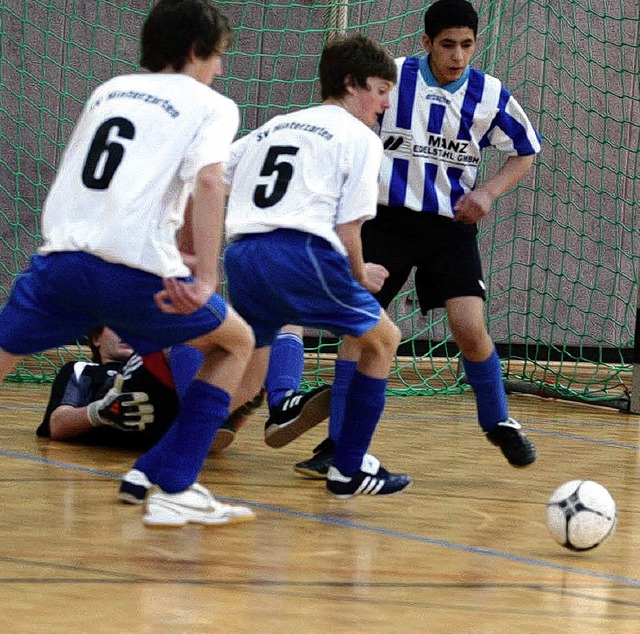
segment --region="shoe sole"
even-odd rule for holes
[[[329,496],[334,499],[338,499],[342,500],[349,499],[356,497],[390,497],[396,495],[405,491],[411,487],[413,483],[413,480],[409,480],[409,482],[402,488],[392,492],[386,493],[368,493],[364,491],[356,493],[333,493],[327,486],[326,491]]]
[[[326,480],[327,475],[325,472],[324,474],[310,468],[300,467],[302,466],[295,465],[293,468],[294,472],[304,476],[308,479],[322,480]]]
[[[118,500],[123,503],[133,505],[142,505],[144,502],[144,498],[139,498],[134,495],[130,493],[120,492],[118,495]]]
[[[189,519],[181,518],[177,520],[153,518],[153,513],[143,515],[143,524],[148,527],[153,528],[180,528],[192,524],[197,524],[208,527],[221,526],[226,526],[234,524],[246,523],[256,520],[256,514],[239,516],[226,519],[222,519],[214,521],[207,521],[206,515],[198,519]]]
[[[355,498],[366,497],[381,497],[386,498],[402,493],[408,489],[412,486],[412,481],[403,488],[393,492],[389,493],[365,494],[367,493],[347,494],[336,494],[332,492],[328,489],[326,491],[328,495],[331,499],[343,500]]]
[[[285,446],[312,428],[328,418],[331,398],[331,390],[329,386],[328,388],[311,397],[306,403],[299,416],[295,419],[281,426],[275,425],[270,425],[265,431],[265,441],[268,446],[274,448],[280,448]]]
[[[221,427],[216,434],[213,441],[210,449],[210,453],[219,453],[226,449],[234,442],[236,434],[235,432],[229,429]]]

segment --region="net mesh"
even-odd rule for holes
[[[638,37],[639,12],[637,0],[570,0],[566,2],[475,0],[481,25],[475,66],[499,77],[517,98],[543,134],[544,150],[532,171],[514,192],[501,198],[481,227],[480,241],[490,298],[487,304],[489,328],[501,355],[508,389],[608,404],[624,402],[629,392],[635,327],[638,239],[636,210],[639,197],[638,151],[640,132]],[[73,123],[91,89],[111,76],[137,69],[139,30],[151,1],[108,2],[5,0],[0,11],[0,295],[6,298],[12,282],[41,241],[39,226],[42,204]],[[362,30],[386,44],[395,56],[419,53],[425,4],[421,1],[255,2],[219,2],[237,30],[234,48],[226,57],[226,75],[214,87],[236,100],[242,111],[241,132],[251,130],[272,115],[318,103],[316,72],[319,52],[326,38],[341,31]],[[388,310],[403,332],[403,341],[390,378],[395,393],[426,395],[457,392],[467,388],[442,310],[421,316],[411,279]],[[338,342],[326,332],[306,332],[306,382],[330,381]],[[86,354],[79,342],[26,359],[10,377],[18,380],[49,381],[63,360]],[[500,156],[486,157],[480,178],[497,168]]]

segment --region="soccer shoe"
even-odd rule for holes
[[[335,466],[329,466],[326,485],[328,492],[337,498],[347,499],[357,495],[391,495],[400,492],[410,485],[412,481],[411,477],[405,474],[398,474],[390,473],[382,467],[379,460],[370,454],[365,454],[359,471],[351,477],[344,476]]]
[[[251,521],[255,519],[255,513],[248,507],[225,504],[216,500],[206,488],[196,483],[187,489],[179,493],[171,494],[154,487],[149,493],[145,501],[143,522],[146,526],[157,527],[180,527],[192,523],[207,525],[221,525]]]
[[[325,385],[306,393],[298,392],[289,395],[277,406],[271,410],[270,415],[265,424],[265,441],[268,446],[278,448],[285,446],[304,433],[327,418],[329,414],[331,391],[331,385]]]
[[[234,442],[236,434],[246,423],[251,415],[262,405],[266,392],[263,388],[252,400],[245,403],[233,411],[218,430],[210,448],[210,453],[220,453]]]
[[[537,454],[535,446],[521,430],[521,426],[514,418],[508,418],[506,421],[500,422],[494,430],[486,432],[486,436],[489,441],[500,448],[503,454],[511,465],[518,467],[523,467],[532,463],[536,460]]]
[[[335,450],[335,442],[328,437],[313,449],[313,456],[308,460],[300,462],[293,467],[294,471],[309,478],[316,479],[326,479],[327,473],[332,461]]]
[[[136,469],[132,469],[122,477],[118,497],[121,502],[140,505],[143,504],[145,498],[148,490],[153,486],[144,473]]]
[[[225,421],[217,431],[211,445],[210,452],[214,454],[220,453],[234,442],[236,434],[236,418],[233,418],[233,413]]]

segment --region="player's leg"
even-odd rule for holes
[[[534,444],[521,432],[519,424],[508,415],[506,395],[503,384],[499,359],[486,326],[485,304],[486,293],[478,244],[476,226],[453,222],[447,218],[427,214],[420,217],[414,231],[424,246],[423,255],[418,262],[415,275],[415,285],[422,313],[437,307],[445,307],[452,336],[461,351],[467,379],[474,392],[480,425],[491,442],[499,446],[511,464],[523,467],[536,459]]]
[[[276,407],[289,395],[299,391],[304,367],[304,352],[303,337],[304,329],[299,326],[288,325],[281,329],[271,347],[271,353],[265,381],[265,387],[267,391],[267,402],[270,410]]]
[[[265,383],[269,409],[269,416],[265,424],[265,443],[275,448],[284,446],[328,417],[331,397],[331,385],[323,385],[306,392],[299,390],[304,366],[303,327],[289,325],[282,328],[273,343]]]
[[[486,328],[486,324],[483,298],[470,296],[452,298],[446,302],[448,321],[453,337],[461,351],[466,377],[475,394],[479,423],[489,441],[499,447],[512,466],[522,467],[533,463],[536,458],[536,450],[534,445],[522,431],[519,423],[509,416],[507,398],[502,376],[500,360],[492,340]]]
[[[15,367],[22,357],[21,355],[14,355],[0,348],[0,380],[1,382],[14,367]]]
[[[407,223],[412,223],[415,212],[403,213],[403,210],[379,206],[377,216],[363,225],[361,235],[364,261],[380,264],[390,273],[382,288],[374,297],[385,310],[400,291],[408,279],[417,257],[416,250],[418,243],[407,239],[415,234],[411,228],[407,228]],[[340,434],[344,419],[348,390],[360,356],[360,347],[349,337],[345,336],[338,352],[335,364],[330,407],[328,437],[315,447],[311,458],[294,464],[294,471],[307,477],[321,479],[325,478],[335,450],[335,444]]]
[[[402,491],[412,482],[408,475],[390,473],[382,467],[378,459],[367,453],[369,446],[385,405],[387,380],[390,367],[400,341],[400,331],[391,321],[385,312],[381,310],[379,323],[373,328],[355,339],[360,349],[360,358],[349,387],[343,427],[337,443],[332,463],[327,475],[327,490],[336,497],[347,498],[360,494],[390,495]]]
[[[331,390],[329,414],[328,436],[314,448],[311,457],[294,465],[294,471],[309,478],[318,479],[325,479],[333,458],[336,443],[342,429],[349,387],[357,366],[360,354],[360,348],[353,338],[345,336],[342,341],[334,367],[334,378]]]
[[[222,504],[196,482],[216,432],[228,416],[232,395],[236,392],[253,349],[253,338],[250,327],[228,306],[225,318],[216,329],[189,342],[203,353],[203,360],[194,378],[185,389],[177,418],[159,442],[135,462],[133,471],[143,475],[149,483],[156,486],[146,498],[144,523],[151,526],[181,526],[190,522],[209,524],[223,524],[253,519],[254,515],[250,508]]]
[[[210,451],[214,454],[219,453],[231,445],[235,439],[237,431],[242,427],[249,417],[262,403],[265,391],[261,388],[252,394],[251,398],[243,402],[244,395],[249,393],[242,382],[231,404],[230,414],[218,430],[212,444]],[[204,354],[199,350],[190,344],[178,344],[171,347],[168,357],[171,371],[179,398],[183,396],[188,386],[196,375],[204,359]]]
[[[82,338],[97,322],[90,316],[91,300],[91,288],[84,288],[68,271],[79,271],[77,254],[58,253],[47,256],[35,255],[31,258],[29,266],[16,278],[8,298],[0,311],[0,382],[12,370],[22,357],[54,348]],[[88,309],[83,311],[83,300]]]

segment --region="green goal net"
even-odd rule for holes
[[[490,297],[487,306],[490,331],[501,355],[508,389],[627,408],[634,364],[639,242],[638,230],[640,106],[638,43],[639,10],[637,0],[535,1],[475,0],[481,23],[475,66],[499,77],[521,102],[544,136],[543,151],[534,168],[515,191],[499,200],[481,227],[480,240]],[[70,130],[89,92],[108,77],[137,68],[139,29],[151,1],[5,0],[0,7],[0,294],[6,298],[12,282],[40,242],[39,227],[42,204]],[[315,72],[322,43],[335,32],[361,30],[384,42],[396,56],[419,53],[425,3],[408,0],[331,2],[305,1],[250,2],[219,1],[236,28],[235,48],[226,56],[226,76],[214,86],[237,101],[242,111],[242,132],[248,131],[275,114],[319,102]],[[427,395],[459,392],[467,388],[442,310],[422,316],[409,282],[389,310],[404,334],[390,381],[394,393]],[[328,333],[308,331],[305,379],[309,384],[331,380],[338,342]],[[26,359],[10,378],[20,380],[49,381],[63,360],[84,355],[81,344],[71,345]],[[483,175],[496,169],[500,156],[486,157]]]

